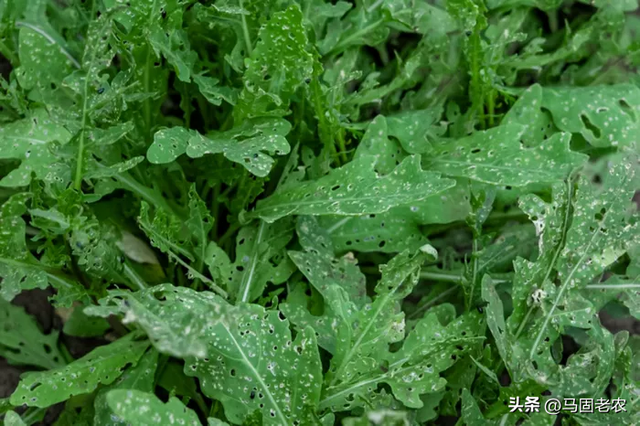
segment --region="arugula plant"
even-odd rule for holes
[[[624,398],[626,411],[588,414],[562,412],[562,425],[635,424],[640,413],[640,339],[626,331],[614,333],[601,324],[601,315],[640,319],[640,238],[637,203],[640,120],[640,23],[637,0],[338,0],[29,0],[0,1],[0,357],[26,370],[13,394],[0,401],[0,413],[8,425],[32,425],[42,420],[50,407],[60,403],[55,425],[428,425],[453,417],[462,425],[552,425],[557,417],[508,410],[511,397]],[[62,325],[48,331],[13,301],[19,293],[46,288]],[[101,338],[104,343],[74,360],[68,336]]]

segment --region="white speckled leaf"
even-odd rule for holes
[[[481,291],[482,299],[488,303],[486,307],[486,322],[494,338],[497,349],[511,376],[516,381],[520,381],[522,376],[522,372],[519,365],[523,352],[514,347],[512,340],[505,323],[504,308],[502,301],[495,288],[493,281],[489,275],[484,275],[481,284]]]
[[[394,396],[406,406],[412,408],[419,408],[424,406],[419,395],[443,390],[447,381],[439,374],[452,366],[458,358],[474,348],[481,347],[484,338],[484,326],[477,313],[471,313],[458,318],[445,326],[441,324],[436,314],[432,313],[420,320],[406,338],[401,349],[396,352],[380,351],[372,353],[368,369],[366,359],[359,358],[350,374],[348,382],[333,388],[328,388],[327,397],[321,401],[321,406],[341,410],[348,406],[355,406],[360,398],[367,399],[371,390],[381,383],[387,383],[391,388]],[[383,358],[386,362],[384,369],[375,368],[376,364],[372,358]]]
[[[207,355],[206,343],[202,338],[212,326],[220,320],[221,313],[218,307],[219,303],[212,293],[205,291],[197,292],[187,287],[175,287],[169,284],[164,284],[133,293],[119,290],[111,291],[108,296],[100,301],[100,306],[96,306],[85,308],[85,314],[105,317],[109,315],[124,314],[123,323],[127,324],[134,323],[140,326],[147,334],[154,345],[159,351],[181,358],[192,356],[202,358]]]
[[[437,315],[433,313],[420,320],[405,340],[401,349],[389,356],[389,377],[384,381],[390,385],[395,396],[407,406],[415,408],[421,407],[420,394],[435,392],[443,388],[446,381],[439,374],[453,365],[458,358],[470,351],[481,347],[484,340],[484,325],[477,313],[473,312],[457,318],[445,326],[441,325]]]
[[[536,147],[540,145],[541,141],[548,138],[558,131],[556,127],[553,123],[552,117],[548,111],[542,109],[542,104],[543,88],[538,84],[534,84],[522,93],[516,102],[505,115],[501,122],[501,125],[514,124],[519,124],[527,127],[527,131],[521,136],[524,143],[525,147]]]
[[[552,204],[533,196],[523,199],[522,206],[532,219],[540,237],[539,244],[540,255],[535,263],[518,258],[514,265],[516,273],[512,295],[514,311],[508,323],[509,333],[505,333],[499,319],[491,327],[496,340],[512,341],[513,348],[502,348],[501,353],[506,364],[511,367],[511,377],[521,381],[524,373],[558,392],[568,394],[592,394],[604,389],[611,363],[610,354],[606,354],[609,338],[597,321],[596,309],[591,302],[582,296],[581,290],[599,276],[630,247],[638,243],[637,224],[627,218],[631,199],[638,185],[634,160],[619,160],[612,163],[603,178],[604,185],[599,189],[583,177],[579,179],[575,193],[573,181],[565,188],[558,184],[554,188]],[[591,370],[584,369],[580,374],[556,364],[551,353],[552,344],[567,327],[582,328],[594,336],[593,344],[589,349],[594,355]],[[496,318],[502,315],[502,309],[496,310],[490,306],[498,306],[498,298],[488,299],[485,290],[484,298],[490,302],[489,309]],[[521,369],[526,365],[518,361],[522,359],[536,361],[535,368],[527,364],[526,372]],[[508,337],[518,336],[517,341]]]
[[[38,178],[50,182],[56,182],[61,179],[60,175],[65,175],[60,165],[55,163],[60,162],[52,152],[52,142],[58,142],[63,145],[70,140],[71,134],[60,124],[53,121],[44,109],[37,109],[27,118],[4,125],[0,128],[0,159],[17,159],[21,161],[21,165],[0,179],[0,186],[15,187],[28,185],[31,180],[32,172]]]
[[[614,300],[621,302],[629,309],[629,313],[637,319],[640,319],[640,290],[638,287],[640,276],[640,243],[627,251],[630,261],[624,274],[614,274],[605,281],[600,283],[598,289],[587,288],[582,291],[583,296],[592,302],[598,311],[608,303]]]
[[[296,269],[286,255],[285,246],[292,240],[294,228],[293,220],[284,219],[271,224],[261,221],[240,228],[236,241],[236,258],[229,268],[223,268],[229,273],[224,278],[230,293],[235,300],[243,302],[251,302],[261,296],[268,283],[281,284],[285,282]]]
[[[368,410],[359,417],[348,417],[343,419],[342,426],[369,426],[373,425],[390,426],[400,426],[411,424],[409,419],[410,413],[406,411],[398,411],[390,409],[383,409],[379,410]]]
[[[299,293],[299,285],[294,288],[294,293],[283,306],[283,311],[292,315],[292,321],[300,327],[310,325],[320,334],[318,338],[319,343],[334,356],[329,373],[332,385],[348,379],[353,374],[353,370],[374,368],[376,361],[372,357],[378,357],[385,353],[389,344],[400,341],[404,336],[404,314],[399,311],[398,302],[409,293],[417,282],[419,266],[430,256],[419,251],[414,256],[408,250],[396,256],[386,265],[380,266],[383,271],[382,278],[376,287],[377,297],[371,304],[367,296],[361,293],[358,285],[349,284],[343,279],[331,279],[331,276],[341,274],[340,270],[323,272],[319,267],[336,268],[331,264],[322,264],[317,268],[312,264],[301,263],[301,266],[324,301],[323,316],[312,315],[308,310],[315,308],[318,302],[313,300],[309,303],[307,299]],[[355,301],[350,299],[349,294],[357,296]]]
[[[171,162],[184,153],[193,158],[199,158],[207,154],[217,154],[221,153],[228,159],[241,165],[257,176],[264,177],[269,173],[275,160],[265,153],[281,155],[289,153],[290,147],[285,137],[292,126],[286,121],[281,119],[261,118],[263,119],[247,120],[241,126],[225,132],[214,133],[204,136],[193,130],[189,130],[181,127],[159,130],[154,137],[154,142],[149,148],[147,155],[149,161],[156,164],[162,164]]]
[[[297,219],[297,230],[300,241],[306,251],[288,251],[289,256],[314,287],[322,294],[331,286],[338,286],[345,290],[352,302],[360,309],[368,300],[366,293],[366,277],[361,273],[356,260],[351,256],[347,255],[339,259],[334,258],[333,249],[330,245],[330,239],[319,226],[316,217],[304,216]]]
[[[18,51],[21,65],[16,70],[16,76],[21,86],[28,90],[32,90],[37,93],[36,97],[40,97],[43,93],[52,91],[52,84],[59,87],[62,81],[72,69],[73,61],[67,50],[55,39],[42,28],[29,24],[20,29],[18,34],[19,44]]]
[[[438,105],[427,109],[419,110],[407,110],[386,118],[389,135],[395,137],[406,151],[411,154],[422,154],[428,152],[432,147],[432,141],[436,140],[447,128],[443,126],[437,128],[436,123],[440,118],[442,114],[442,106]]]
[[[226,416],[233,424],[241,424],[248,415],[257,410],[262,414],[262,424],[267,425],[299,425],[312,424],[312,413],[318,403],[321,387],[322,373],[315,333],[309,328],[300,331],[295,340],[292,339],[288,321],[277,311],[268,311],[257,305],[242,304],[238,306],[232,306],[219,299],[224,313],[221,321],[212,327],[206,339],[208,358],[200,360],[186,359],[185,374],[198,377],[204,394],[222,402]]]
[[[25,405],[35,407],[47,407],[66,400],[75,395],[93,392],[99,384],[110,384],[120,376],[128,364],[136,364],[148,347],[148,342],[134,342],[131,334],[107,345],[98,347],[88,354],[64,367],[42,372],[31,372],[23,376],[17,388],[9,399],[13,405]]]
[[[10,364],[23,365],[30,365],[46,369],[56,368],[65,365],[64,358],[58,348],[58,331],[55,330],[48,334],[44,334],[40,329],[35,319],[26,313],[22,307],[16,306],[4,300],[0,299],[0,337],[0,356],[4,357]]]
[[[472,426],[493,426],[494,423],[485,419],[477,403],[471,393],[468,389],[463,389],[462,392],[461,418],[465,425]]]
[[[285,10],[274,12],[260,30],[257,43],[250,56],[244,60],[247,68],[243,76],[243,89],[239,97],[237,106],[234,110],[234,118],[241,121],[248,117],[275,115],[284,115],[290,99],[301,85],[305,84],[305,80],[313,76],[315,60],[314,56],[308,49],[308,41],[305,28],[302,23],[303,15],[298,4],[294,3]]]
[[[533,193],[520,197],[519,208],[528,215],[535,228],[538,239],[538,256],[535,262],[520,258],[514,261],[515,274],[512,291],[513,312],[508,321],[509,330],[515,334],[532,302],[530,296],[536,290],[542,288],[542,283],[549,279],[552,272],[563,241],[570,225],[570,217],[569,210],[575,192],[572,184],[562,183],[555,183],[552,188],[552,202],[546,203]]]
[[[146,392],[153,392],[155,385],[155,376],[158,360],[158,351],[151,350],[144,354],[136,366],[128,369],[112,384],[99,390],[94,401],[94,426],[120,426],[128,424],[123,420],[113,413],[109,406],[107,399],[107,395],[111,390],[118,389],[133,389]]]
[[[507,124],[486,131],[478,132],[459,140],[436,146],[430,153],[425,155],[425,167],[430,170],[442,172],[447,175],[461,177],[496,185],[524,186],[531,183],[544,182],[552,182],[566,178],[572,170],[586,161],[587,156],[570,151],[569,146],[570,135],[559,133],[534,148],[525,148],[521,142],[523,134],[527,131],[527,127],[514,124]]]
[[[406,213],[406,207],[397,207],[385,213],[367,215],[355,217],[337,217],[329,216],[320,218],[320,222],[329,232],[337,251],[341,252],[351,250],[361,252],[373,252],[396,253],[407,249],[414,250],[427,243],[427,239],[420,230],[418,224],[411,215]]]
[[[584,178],[580,179],[573,210],[572,221],[561,256],[561,260],[557,265],[558,277],[562,282],[567,284],[569,289],[586,284],[591,279],[602,273],[606,268],[626,252],[627,248],[640,242],[640,235],[637,224],[626,223],[632,198],[640,185],[638,173],[637,160],[627,160],[611,166],[605,178],[607,185],[601,193]]]
[[[279,308],[296,327],[296,329],[301,330],[310,327],[316,332],[318,345],[333,355],[336,351],[338,328],[348,326],[350,316],[349,311],[357,308],[349,301],[345,290],[337,286],[330,287],[321,295],[311,292],[305,283],[297,282],[289,285],[289,290],[286,301],[279,304]],[[319,311],[322,307],[322,315],[318,315],[317,312],[311,313],[309,309]]]
[[[93,163],[89,169],[85,175],[85,179],[101,179],[113,177],[132,169],[144,161],[144,156],[137,156],[128,160],[109,166],[98,166],[97,162]]]
[[[636,164],[636,160],[625,160],[612,165],[603,180],[607,183],[600,192],[583,177],[579,181],[572,213],[572,223],[567,232],[564,244],[555,267],[559,284],[545,289],[549,296],[542,302],[543,313],[536,324],[536,336],[531,348],[531,356],[540,352],[537,348],[547,348],[549,339],[544,339],[549,334],[554,335],[557,328],[569,325],[589,327],[591,319],[595,313],[593,306],[581,297],[578,291],[603,272],[632,246],[640,243],[640,234],[637,223],[628,223],[629,207],[633,196],[639,185]],[[571,313],[565,315],[565,310]]]
[[[30,193],[21,193],[13,196],[0,207],[0,276],[2,280],[0,284],[0,296],[9,302],[22,291],[37,288],[45,289],[48,284],[46,272],[39,267],[34,257],[27,248],[25,238],[26,225],[21,216],[27,212],[26,202],[30,197]]]
[[[238,93],[238,89],[232,87],[218,86],[219,80],[215,78],[201,75],[193,75],[192,78],[197,85],[201,93],[207,100],[210,103],[217,106],[221,105],[223,100],[232,105],[237,104]]]
[[[397,253],[407,249],[415,250],[428,242],[420,228],[421,225],[448,223],[464,220],[470,212],[469,195],[469,187],[466,180],[461,179],[454,187],[447,189],[436,195],[407,205],[395,207],[384,213],[364,215],[357,217],[324,216],[319,218],[320,223],[328,232],[337,252],[349,251]]]
[[[60,275],[49,272],[47,266],[39,262],[27,247],[25,238],[26,224],[22,218],[27,212],[27,202],[33,194],[26,192],[13,195],[0,208],[0,276],[2,280],[0,284],[0,298],[10,301],[22,291],[38,288],[43,289],[50,285],[56,289],[58,293],[51,299],[57,307],[69,307],[76,301],[86,302],[90,299],[86,290],[82,285]]]
[[[113,301],[120,306],[105,306],[93,308],[90,312],[97,315],[107,315],[131,308],[134,298],[139,309],[125,315],[124,321],[136,322],[147,332],[157,349],[186,359],[185,374],[198,377],[204,394],[223,403],[226,415],[232,423],[240,424],[246,416],[258,409],[262,414],[264,425],[290,424],[299,419],[301,425],[308,419],[319,398],[322,374],[315,334],[311,329],[302,330],[293,342],[287,320],[277,311],[267,311],[259,305],[249,304],[230,305],[217,295],[166,284],[132,294],[125,292],[114,292],[103,304]],[[198,351],[198,358],[189,355],[187,348],[193,349],[195,344],[204,346],[204,355]],[[128,300],[129,308],[123,303]]]
[[[376,156],[376,162],[375,168],[378,173],[385,175],[389,173],[404,159],[406,155],[398,143],[388,138],[387,121],[384,116],[377,116],[368,126],[365,133],[357,147],[354,159],[363,156]]]
[[[440,178],[440,174],[422,171],[419,158],[415,156],[408,157],[390,173],[384,176],[377,175],[373,169],[375,157],[363,156],[338,169],[334,169],[327,175],[315,181],[302,182],[296,186],[277,191],[271,196],[258,202],[255,210],[247,214],[248,218],[260,217],[268,222],[272,222],[282,217],[295,214],[300,215],[329,215],[358,216],[363,214],[380,213],[387,211],[393,207],[422,200],[454,186],[454,180]]]
[[[191,79],[191,73],[198,55],[190,49],[190,44],[186,32],[179,30],[173,30],[166,32],[158,26],[153,26],[149,32],[149,43],[153,48],[157,55],[163,55],[167,60],[173,66],[177,76],[182,82],[189,82]]]
[[[350,406],[345,399],[349,394],[343,390],[352,387],[354,379],[376,368],[379,358],[388,351],[389,344],[401,341],[404,337],[404,314],[399,308],[399,302],[410,293],[418,281],[420,265],[427,259],[427,255],[419,251],[415,255],[407,251],[395,256],[388,264],[380,266],[382,277],[375,289],[377,296],[372,302],[359,309],[342,294],[343,290],[336,286],[330,287],[324,296],[326,305],[330,305],[337,313],[339,327],[334,327],[337,337],[336,350],[326,377],[329,384],[325,391],[324,406],[345,403]],[[334,394],[339,394],[333,403]],[[348,399],[353,403],[353,397]]]
[[[168,426],[172,425],[189,426],[200,426],[201,424],[196,413],[192,410],[188,408],[176,397],[170,397],[168,402],[164,403],[157,397],[151,393],[130,389],[115,389],[107,393],[106,398],[109,406],[114,413],[129,424],[139,426],[155,425]]]
[[[215,282],[200,274],[198,265],[211,260],[207,251],[209,244],[209,233],[213,226],[214,220],[208,210],[207,206],[200,198],[194,185],[190,185],[188,196],[188,217],[180,218],[162,208],[156,208],[152,216],[148,203],[142,201],[138,221],[140,227],[148,236],[152,245],[170,256],[170,260],[178,263],[187,269],[187,276],[191,279],[197,278],[206,282],[208,286],[222,294],[225,294]],[[186,263],[181,257],[187,258],[193,266]],[[221,278],[214,275],[214,279]]]
[[[589,143],[596,147],[623,146],[637,146],[637,135],[640,130],[640,88],[631,84],[621,84],[612,86],[544,88],[543,93],[542,106],[550,111],[553,117],[555,125],[562,131],[581,134]]]

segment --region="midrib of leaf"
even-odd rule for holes
[[[74,287],[75,286],[64,279],[50,272],[45,272],[47,276],[48,280],[49,280],[56,283],[61,287],[66,287],[64,288],[70,289]]]
[[[73,365],[74,363],[59,367],[55,370],[63,370],[71,367],[75,367],[75,371],[79,370],[81,372],[92,375],[91,368],[97,365],[104,364],[108,364],[113,359],[122,358],[125,354],[121,351],[115,351],[111,353],[104,353],[99,356],[85,360],[75,365]],[[114,373],[116,374],[116,379],[123,374],[124,369],[114,369]],[[95,379],[97,382],[96,387],[104,381],[104,377],[99,377]],[[71,396],[80,394],[85,392],[79,391],[74,391]],[[21,382],[18,389],[25,386],[25,384]],[[144,342],[136,342],[138,347]],[[70,374],[79,374],[72,371]],[[56,371],[54,370],[50,370],[46,372]],[[31,375],[24,378],[32,377]],[[75,387],[79,386],[77,383]],[[81,359],[75,361],[81,361]],[[146,346],[148,347],[148,342]]]
[[[64,287],[71,288],[74,286],[63,278],[56,275],[62,273],[62,272],[53,268],[43,265],[39,263],[33,263],[22,260],[17,260],[0,257],[0,262],[14,267],[20,268],[37,269],[42,271],[46,273],[47,278],[59,284]]]
[[[586,257],[588,251],[594,242],[597,236],[601,236],[601,234],[596,230],[579,260],[563,283],[559,292],[549,312],[546,316],[542,326],[538,334],[530,352],[530,358],[532,358],[539,344],[543,334],[549,323],[552,315],[573,276]],[[625,181],[629,177],[625,176]]]
[[[370,13],[372,12],[384,3],[385,0],[378,0],[378,1],[365,10],[368,12],[366,13]]]
[[[597,290],[616,290],[633,289],[640,288],[640,283],[627,283],[623,284],[594,284],[588,285],[584,288],[590,289]]]
[[[482,168],[491,168],[495,169],[513,171],[515,167],[509,166],[504,166],[496,165],[492,163],[482,163],[467,161],[463,161],[444,159],[435,159],[430,162],[437,163],[449,163],[459,165],[467,165],[474,166]],[[537,172],[538,173],[542,173],[541,169],[531,168],[524,168],[520,165],[518,168],[519,171],[523,171],[531,173]],[[506,156],[499,159],[513,158],[516,156],[506,157]],[[499,161],[497,159],[493,161]]]
[[[204,259],[206,254],[207,234],[204,229],[204,217],[200,212],[199,208],[196,207],[195,211],[199,220],[198,221],[198,226],[196,231],[198,235],[201,242],[199,249],[199,252],[197,256],[197,270],[200,271],[202,270]]]
[[[123,266],[123,271],[126,277],[136,286],[138,290],[143,290],[149,287],[144,281],[130,265],[127,259]]]
[[[260,224],[257,237],[252,250],[252,254],[251,265],[249,269],[246,274],[243,274],[241,283],[240,290],[242,294],[240,302],[244,303],[249,301],[251,282],[256,269],[259,247],[262,241],[263,236],[266,222],[261,220],[260,219]]]
[[[328,234],[332,234],[333,233],[353,218],[351,217],[346,217],[341,220],[337,222],[332,226],[326,229],[326,231]]]
[[[242,362],[250,369],[254,376],[258,381],[264,392],[267,396],[272,404],[274,406],[278,416],[282,421],[282,425],[288,424],[286,418],[282,412],[273,395],[270,391],[259,372],[255,368],[246,355],[241,345],[237,341],[227,326],[223,322],[223,327],[224,329],[232,340],[237,350],[240,354],[242,358]]]
[[[29,142],[33,144],[42,145],[44,145],[48,143],[48,141],[40,139],[26,137],[16,136],[12,136],[11,139],[20,140]]]

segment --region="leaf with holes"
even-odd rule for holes
[[[314,70],[315,57],[308,49],[308,41],[305,29],[302,24],[303,16],[299,6],[295,3],[283,11],[274,13],[268,21],[262,27],[258,35],[258,42],[246,61],[246,70],[243,76],[243,89],[239,96],[238,103],[234,111],[234,118],[239,122],[248,117],[285,115],[290,100],[298,88],[304,85],[306,80],[312,78]]]
[[[562,131],[580,134],[594,147],[637,146],[635,136],[640,128],[640,88],[634,85],[622,84],[614,86],[547,88],[543,89],[543,96],[541,106],[549,110],[557,127]]]
[[[563,247],[555,267],[559,285],[542,305],[543,314],[539,319],[539,325],[531,350],[531,356],[542,345],[545,336],[553,326],[562,324],[573,325],[579,319],[569,315],[565,318],[551,320],[559,315],[559,309],[569,310],[567,304],[572,301],[571,294],[583,287],[600,274],[621,256],[625,254],[628,248],[639,243],[637,224],[627,222],[630,202],[638,185],[637,170],[633,167],[635,160],[627,160],[614,165],[609,170],[606,179],[607,185],[599,192],[588,183],[585,178],[580,179],[573,208],[571,225],[567,232]],[[596,312],[591,306],[591,315]]]
[[[210,292],[196,292],[188,288],[175,287],[166,284],[133,293],[124,291],[111,291],[107,297],[101,300],[99,306],[85,308],[85,314],[106,317],[110,315],[124,314],[123,323],[135,323],[145,331],[154,345],[159,351],[183,358],[189,356],[204,358],[207,354],[207,348],[203,338],[223,313],[219,311],[217,299]]]
[[[5,300],[10,301],[22,291],[37,288],[43,289],[47,287],[49,277],[43,267],[37,261],[27,248],[25,237],[26,224],[21,216],[27,212],[26,202],[32,197],[30,193],[21,193],[13,196],[0,207],[0,275],[3,279],[0,285],[0,294]]]
[[[314,331],[309,328],[302,330],[292,341],[288,321],[277,311],[267,311],[256,305],[242,305],[235,307],[224,305],[223,320],[213,327],[211,337],[207,341],[209,357],[201,360],[187,359],[185,366],[185,374],[198,377],[205,395],[222,401],[227,418],[234,423],[239,423],[254,410],[261,411],[264,425],[289,424],[304,424],[310,421],[320,396],[321,366]]]
[[[336,314],[337,319],[333,327],[336,334],[336,347],[326,379],[328,385],[324,394],[339,394],[338,403],[345,403],[344,398],[349,396],[347,392],[343,392],[343,388],[350,388],[355,377],[372,370],[380,362],[379,358],[388,351],[388,345],[401,341],[404,337],[404,316],[397,303],[409,294],[417,283],[420,265],[429,257],[420,251],[413,254],[407,251],[396,256],[386,265],[381,266],[382,277],[375,288],[376,298],[359,309],[340,286],[334,285],[323,291],[325,302]],[[331,405],[325,396],[323,406]]]
[[[524,148],[521,140],[528,127],[512,124],[507,124],[482,132],[477,132],[463,139],[436,146],[431,152],[425,155],[426,168],[450,176],[463,177],[482,182],[498,185],[523,186],[532,183],[552,182],[566,178],[572,170],[583,164],[587,158],[585,155],[573,152],[569,148],[569,134],[558,133],[535,148]]]
[[[352,256],[346,255],[340,259],[336,259],[330,238],[319,225],[315,217],[298,217],[297,224],[297,231],[298,237],[305,251],[289,251],[288,254],[300,271],[306,276],[309,281],[321,294],[332,286],[338,286],[346,291],[349,298],[356,306],[361,307],[367,302],[365,276],[361,273],[356,260]]]
[[[20,166],[1,178],[0,186],[9,187],[16,187],[28,185],[34,174],[36,178],[45,180],[52,183],[68,181],[70,177],[70,172],[63,164],[59,164],[55,154],[55,143],[64,144],[71,140],[71,135],[65,127],[53,120],[45,110],[37,109],[31,113],[29,117],[9,124],[0,128],[0,159],[16,159],[21,161]]]
[[[204,137],[198,132],[179,127],[161,130],[154,135],[154,142],[149,148],[147,155],[149,161],[156,164],[168,163],[185,153],[192,158],[198,158],[204,155],[221,153],[228,159],[241,165],[257,176],[264,177],[270,172],[275,159],[264,153],[283,155],[289,153],[290,147],[285,137],[291,127],[289,123],[282,119],[264,119],[246,120],[242,126],[225,132],[212,133]]]
[[[23,376],[17,388],[9,398],[13,405],[25,405],[33,407],[48,407],[76,395],[84,394],[93,392],[99,384],[109,385],[120,376],[129,365],[135,365],[148,347],[148,342],[140,342],[134,341],[134,335],[129,335],[107,345],[98,347],[83,357],[74,361],[66,366],[42,372],[31,372]]]
[[[0,330],[0,356],[4,357],[10,364],[29,365],[45,369],[59,368],[65,364],[64,359],[58,347],[58,340],[59,334],[56,330],[46,335],[41,331],[35,319],[29,315],[20,307],[11,304],[4,300],[0,299],[0,315],[2,326]]]
[[[423,225],[445,224],[464,220],[470,212],[469,195],[469,186],[466,181],[460,179],[454,187],[447,189],[436,195],[402,206],[395,207],[384,213],[378,214],[371,214],[355,217],[323,216],[318,219],[330,236],[337,252],[349,251],[398,253],[407,249],[416,250],[428,242],[426,237],[421,229]]]
[[[192,410],[188,408],[177,398],[172,396],[167,403],[163,403],[155,394],[132,389],[114,389],[107,393],[106,398],[109,406],[115,415],[129,424],[147,425],[148,424],[171,424],[176,423],[187,426],[200,426],[201,424],[196,413]]]
[[[277,191],[271,197],[258,201],[256,209],[246,214],[247,218],[260,217],[268,223],[289,215],[327,215],[358,216],[363,214],[382,213],[396,206],[418,201],[443,191],[455,184],[452,180],[440,178],[439,174],[421,170],[418,157],[414,156],[408,157],[390,173],[384,176],[377,175],[372,168],[375,163],[374,157],[364,156],[338,169],[334,169],[326,176],[315,181],[302,182],[296,186]]]
[[[445,325],[441,324],[436,314],[432,313],[419,321],[411,332],[406,337],[400,350],[393,353],[385,352],[371,353],[371,357],[381,357],[387,362],[382,370],[374,367],[376,362],[365,363],[363,358],[359,359],[358,364],[354,364],[348,381],[327,388],[327,396],[321,401],[321,405],[337,410],[360,405],[367,400],[370,390],[381,383],[386,383],[390,386],[395,397],[408,407],[419,408],[424,406],[419,395],[443,390],[447,381],[439,375],[451,366],[465,353],[481,346],[484,339],[484,326],[475,313],[460,317]]]
[[[286,218],[271,224],[262,221],[242,227],[238,234],[236,242],[236,258],[229,268],[225,268],[227,273],[222,279],[227,285],[232,296],[237,302],[251,302],[263,294],[264,289],[269,283],[277,285],[284,283],[288,279],[295,269],[287,257],[285,247],[291,240],[293,236],[294,226],[291,220]]]
[[[94,410],[95,412],[93,421],[96,426],[110,426],[125,425],[125,419],[114,414],[110,408],[107,396],[112,390],[121,389],[134,390],[146,392],[152,392],[155,384],[155,377],[158,361],[158,352],[150,350],[142,356],[137,365],[128,369],[112,384],[101,389],[97,393],[94,402]]]

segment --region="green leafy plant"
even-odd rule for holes
[[[626,400],[624,412],[561,413],[562,425],[636,424],[640,412],[640,337],[606,326],[604,318],[640,319],[640,229],[637,203],[640,120],[640,23],[637,0],[203,0],[5,0],[0,7],[0,356],[25,371],[12,394],[0,400],[0,412],[6,425],[32,425],[47,418],[58,425],[428,425],[453,420],[461,425],[553,425],[558,416],[509,409],[511,398],[601,398]],[[53,328],[45,328],[13,299],[34,289],[46,290],[57,317]],[[77,357],[72,342],[84,337],[101,341]]]

